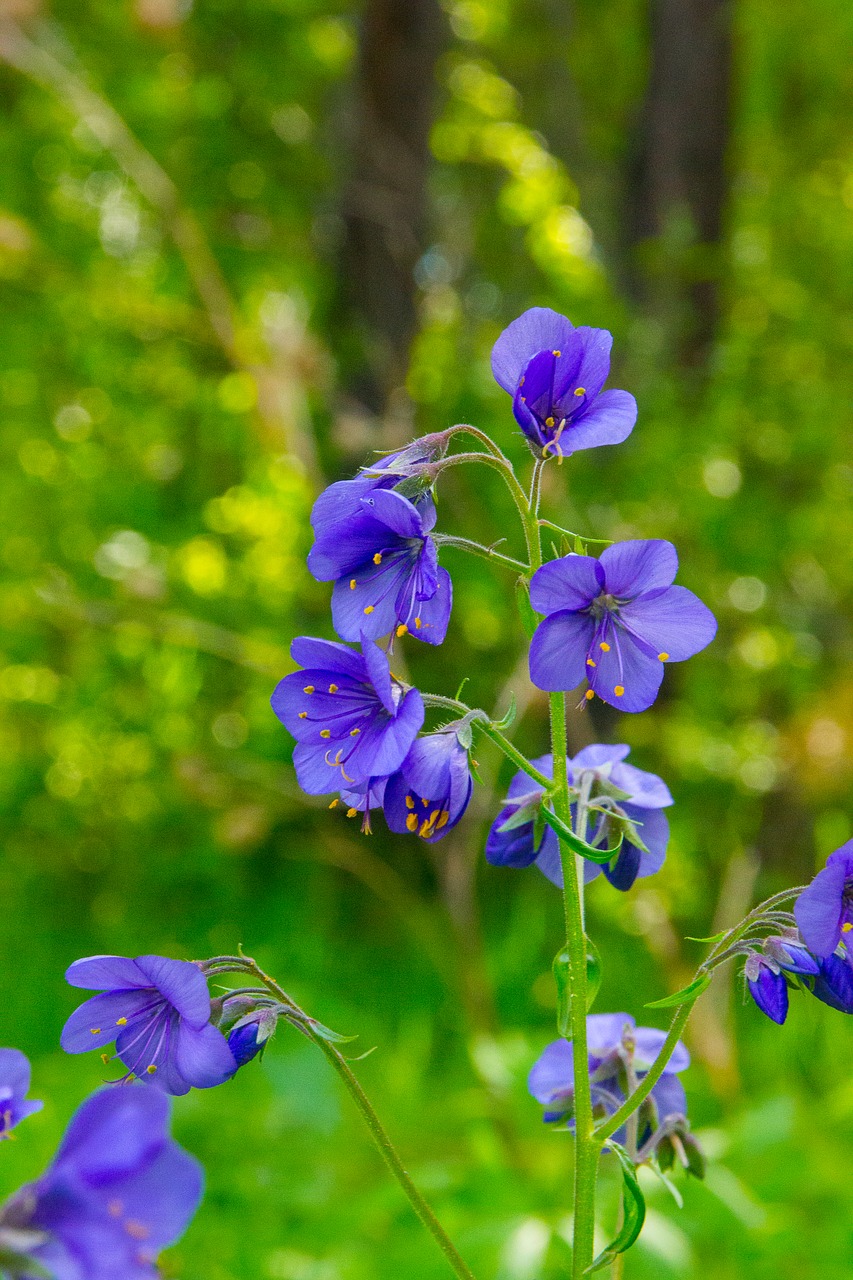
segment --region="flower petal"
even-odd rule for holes
[[[29,1061],[22,1052],[14,1048],[0,1048],[0,1088],[10,1091],[6,1097],[14,1097],[23,1098],[30,1088],[31,1076],[31,1069]]]
[[[841,928],[844,921],[844,904],[843,899],[845,884],[852,872],[846,859],[839,859],[832,855],[824,869],[820,871],[799,896],[794,906],[794,913],[800,933],[809,951],[818,957],[827,957],[834,951],[841,937]]]
[[[405,552],[395,551],[378,567],[371,561],[361,566],[350,575],[337,579],[332,592],[332,619],[335,630],[344,640],[359,641],[362,634],[371,641],[392,633],[399,621],[397,608],[398,594],[411,582],[416,573],[416,562]]]
[[[617,764],[625,759],[630,750],[629,746],[624,744],[592,744],[582,749],[574,758],[569,761],[569,769],[572,774],[591,769],[603,771],[608,777],[612,776],[612,770],[605,767]]]
[[[640,809],[655,809],[667,807],[675,803],[667,786],[660,778],[653,774],[626,763],[619,762],[612,770],[610,777],[613,784],[630,795],[630,803]]]
[[[542,1104],[548,1105],[558,1097],[572,1094],[574,1078],[572,1041],[558,1040],[548,1045],[532,1067],[528,1077],[528,1089],[532,1096]]]
[[[789,996],[787,983],[781,973],[774,973],[768,966],[761,964],[757,979],[749,979],[747,985],[751,996],[758,1007],[765,1015],[777,1024],[782,1025],[787,1017],[789,1006]]]
[[[620,1046],[625,1028],[635,1029],[635,1021],[633,1017],[625,1013],[602,1014],[587,1015],[587,1044],[590,1055],[603,1059]]]
[[[650,591],[670,586],[674,579],[678,568],[677,554],[674,545],[664,540],[630,540],[615,544],[605,549],[600,558],[605,577],[607,592],[621,599],[632,599]]]
[[[346,645],[331,641],[310,637],[297,637],[291,643],[290,652],[294,661],[302,667],[322,669],[332,673],[344,674],[359,682],[366,682],[367,676],[363,656]]]
[[[635,1046],[635,1060],[638,1071],[647,1072],[658,1056],[667,1036],[667,1032],[656,1028],[637,1027],[634,1034]],[[688,1068],[691,1060],[689,1052],[682,1042],[678,1041],[664,1069],[664,1074],[681,1072]]]
[[[50,1168],[71,1171],[82,1182],[94,1185],[100,1181],[132,1172],[141,1164],[155,1157],[164,1144],[169,1114],[169,1102],[160,1092],[138,1088],[120,1088],[108,1087],[93,1094],[77,1109],[69,1124]]]
[[[198,1030],[181,1021],[177,1030],[177,1043],[174,1049],[175,1065],[185,1080],[194,1088],[209,1088],[220,1084],[231,1077],[237,1069],[237,1064],[224,1036],[220,1030],[209,1023]]]
[[[671,1116],[686,1116],[687,1108],[686,1098],[684,1087],[674,1074],[664,1074],[651,1090],[651,1095],[657,1107],[658,1117],[661,1123]]]
[[[608,649],[593,647],[595,666],[586,668],[589,685],[603,701],[621,710],[632,713],[645,710],[654,702],[663,679],[664,664],[657,657],[651,657],[635,643],[633,637],[620,626],[611,624],[606,632]]]
[[[98,955],[78,960],[71,964],[65,974],[66,981],[72,986],[94,990],[116,988],[144,987],[150,985],[149,981],[138,968],[135,961],[124,957],[109,955]]]
[[[130,1024],[147,1012],[154,1011],[162,1005],[161,996],[151,987],[106,992],[88,999],[71,1014],[62,1030],[60,1041],[62,1049],[69,1053],[80,1053],[103,1047],[116,1040],[121,1030],[118,1021],[123,1018]]]
[[[394,715],[396,711],[396,705],[394,697],[388,655],[377,644],[362,637],[362,652],[370,681],[380,702],[385,709],[390,715]],[[389,773],[393,770],[376,770],[377,775],[381,773]]]
[[[182,1234],[199,1205],[203,1191],[204,1177],[200,1163],[169,1139],[155,1158],[121,1183],[120,1188],[104,1189],[112,1197],[119,1191],[124,1209],[124,1219],[139,1224],[148,1231],[145,1241],[146,1251],[157,1252],[173,1242]]]
[[[529,656],[530,680],[539,688],[546,691],[564,691],[576,688],[587,673],[586,658],[595,630],[594,621],[585,614],[566,611],[552,614],[540,623],[531,642]]]
[[[138,966],[162,995],[190,1026],[200,1028],[210,1021],[210,996],[205,976],[197,966],[191,962],[171,959],[155,955],[147,955],[136,958]]]
[[[362,498],[362,505],[368,509],[375,518],[395,534],[402,538],[422,538],[424,534],[422,517],[416,506],[402,495],[392,490],[383,490],[379,489]]]
[[[437,583],[435,593],[428,599],[421,600],[412,619],[408,622],[409,632],[414,638],[433,645],[440,645],[445,639],[451,613],[453,596],[452,582],[449,574],[444,568],[437,568]]]
[[[636,422],[638,410],[635,398],[628,392],[616,389],[601,392],[583,412],[569,422],[559,441],[563,454],[568,457],[575,452],[590,448],[621,443],[630,435]]]
[[[710,610],[689,590],[681,586],[672,586],[657,594],[647,594],[623,606],[619,612],[619,619],[630,631],[658,653],[665,653],[669,661],[682,661],[701,651],[713,640],[717,630],[716,619]]]
[[[572,554],[547,563],[538,569],[532,577],[530,587],[530,601],[535,611],[548,615],[564,611],[576,611],[587,608],[600,593],[602,589],[597,573],[597,562],[594,557]]]
[[[493,374],[499,385],[510,394],[514,394],[523,371],[529,360],[539,351],[561,349],[570,339],[575,328],[567,318],[548,308],[535,307],[528,310],[510,324],[498,338],[492,350],[491,363]]]

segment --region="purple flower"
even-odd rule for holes
[[[853,927],[853,840],[850,840],[830,855],[825,866],[800,895],[794,906],[794,912],[800,932],[807,947],[817,957],[828,957],[833,953],[841,940]]]
[[[280,1010],[276,1007],[266,1006],[255,1010],[245,1015],[234,1024],[228,1034],[228,1045],[239,1066],[242,1067],[263,1050],[276,1029]]]
[[[495,343],[491,357],[493,374],[499,385],[513,397],[513,414],[539,457],[545,457],[549,452],[561,458],[578,450],[623,442],[632,431],[638,413],[635,398],[627,392],[617,390],[601,391],[609,373],[612,337],[609,331],[582,326],[575,328],[568,319],[548,308],[531,308],[510,324]]]
[[[570,555],[543,565],[532,577],[530,597],[534,610],[547,615],[535,631],[530,650],[530,678],[536,686],[549,692],[575,689],[586,675],[590,690],[612,706],[634,713],[652,706],[662,681],[664,662],[685,660],[705,647],[716,634],[716,622],[710,611],[689,589],[672,585],[678,565],[675,547],[662,539],[621,542],[606,549],[599,559],[590,556]]]
[[[787,1017],[789,1005],[788,986],[778,965],[764,957],[757,954],[751,954],[747,959],[744,971],[749,992],[757,1006],[766,1016],[779,1025],[783,1024]]]
[[[161,1091],[132,1087],[102,1089],[85,1101],[73,1116],[53,1162],[39,1180],[21,1189],[0,1211],[0,1238],[33,1240],[14,1275],[32,1276],[27,1259],[33,1260],[58,1280],[156,1280],[159,1274],[154,1263],[160,1250],[181,1236],[202,1198],[203,1175],[199,1163],[168,1136],[169,1103]]]
[[[818,960],[819,971],[812,987],[812,994],[822,1002],[835,1009],[848,1014],[853,1013],[853,971],[846,950],[843,958],[835,953]]]
[[[432,499],[427,494],[418,506],[392,490],[377,490],[361,499],[361,508],[351,529],[340,529],[336,519],[332,535],[318,535],[317,547],[324,545],[323,574],[336,579],[331,603],[334,627],[343,640],[358,641],[362,636],[374,640],[393,632],[400,636],[408,631],[418,638],[434,645],[444,642],[452,604],[452,583],[446,570],[439,567],[435,541],[429,536],[437,515]]]
[[[37,1100],[27,1100],[26,1095],[30,1089],[31,1071],[29,1061],[23,1053],[13,1048],[0,1048],[0,1139],[11,1137],[11,1130],[26,1117],[42,1109],[43,1103]]]
[[[396,833],[414,833],[431,844],[440,840],[457,824],[467,808],[473,788],[467,747],[460,742],[459,725],[449,725],[445,729],[421,737],[416,740],[398,772],[388,779],[384,795],[384,812],[389,828]]]
[[[602,866],[591,861],[585,863],[585,881],[590,882],[602,871],[611,884],[624,891],[632,886],[636,878],[648,876],[659,870],[664,860],[669,834],[669,823],[661,810],[673,803],[669,790],[660,778],[623,762],[630,751],[628,746],[595,744],[584,749],[567,762],[569,786],[579,787],[591,776],[591,797],[609,787],[627,795],[629,799],[613,801],[609,809],[617,816],[623,815],[635,824],[647,853],[626,836],[613,862]],[[557,835],[546,825],[536,846],[535,815],[544,790],[524,773],[518,772],[510,785],[506,804],[492,824],[486,843],[486,859],[494,865],[525,867],[534,862],[551,881],[562,888],[562,872]],[[552,776],[553,764],[550,754],[532,762],[546,776]],[[594,839],[603,814],[597,812],[592,815],[594,831],[584,833],[588,841]]]
[[[132,1076],[151,1081],[172,1095],[185,1095],[191,1087],[206,1088],[220,1084],[232,1076],[238,1067],[222,1033],[211,1022],[211,1002],[206,980],[197,965],[153,955],[130,958],[109,955],[84,958],[73,963],[65,974],[71,986],[103,991],[76,1009],[62,1029],[61,1044],[68,1053],[80,1053],[115,1042],[116,1055]]]
[[[270,703],[276,715],[298,741],[292,757],[300,786],[309,794],[323,794],[349,787],[360,792],[373,780],[389,776],[400,767],[424,720],[424,708],[420,693],[391,676],[387,655],[373,643],[366,640],[360,654],[344,645],[303,636],[292,641],[291,656],[305,669],[286,676],[274,690]]]
[[[587,1015],[588,1065],[594,1110],[600,1117],[612,1115],[625,1099],[629,1063],[638,1080],[642,1078],[654,1062],[666,1038],[666,1031],[638,1026],[630,1015],[618,1013]],[[531,1069],[528,1080],[529,1092],[546,1108],[543,1118],[546,1123],[571,1121],[574,1091],[573,1050],[571,1041],[559,1040],[549,1044]],[[651,1091],[660,1124],[669,1116],[686,1115],[686,1103],[683,1088],[675,1076],[689,1066],[690,1058],[685,1046],[679,1041],[667,1063],[661,1078]],[[621,1130],[615,1136],[616,1141],[622,1141]]]
[[[351,539],[358,544],[364,527],[369,527],[371,518],[369,510],[363,506],[362,500],[378,491],[390,490],[401,484],[414,485],[414,497],[418,497],[419,478],[422,471],[444,454],[451,433],[441,432],[418,439],[405,448],[378,460],[370,466],[362,469],[354,479],[336,482],[328,487],[315,501],[311,514],[311,523],[317,540],[308,555],[308,568],[318,581],[331,581],[340,575],[338,571],[340,542]]]

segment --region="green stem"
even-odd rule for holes
[[[457,424],[451,429],[454,434],[466,434],[476,439],[483,444],[489,453],[495,457],[501,459],[509,465],[509,461],[501,450],[487,434],[469,424]]]
[[[504,734],[491,723],[486,712],[481,710],[472,723],[494,742],[508,759],[550,793],[553,780],[539,770],[506,738]],[[422,697],[427,707],[438,707],[456,712],[463,716],[471,713],[472,709],[458,700],[430,693],[423,693]]]
[[[487,546],[461,536],[440,534],[434,536],[434,541],[439,545],[455,547],[506,566],[518,572],[526,574],[529,570],[528,565],[521,561],[505,555]]]
[[[695,1003],[695,998],[677,1007],[666,1038],[653,1065],[619,1109],[595,1130],[596,1141],[600,1144],[618,1130],[637,1110],[662,1075],[689,1018]]]
[[[474,1276],[408,1173],[372,1105],[346,1060],[336,1047],[317,1032],[307,1016],[303,1014],[304,1024],[300,1018],[299,1028],[321,1051],[343,1082],[371,1135],[375,1144],[421,1222],[434,1239],[455,1274],[463,1280],[475,1280]],[[260,969],[255,961],[245,956],[247,966],[270,992],[292,1007],[297,1008],[278,984]]]
[[[563,878],[563,897],[567,947],[569,954],[569,981],[571,996],[571,1022],[573,1057],[575,1130],[574,1205],[572,1273],[574,1280],[580,1280],[593,1259],[595,1189],[598,1157],[601,1145],[594,1129],[589,1075],[586,1027],[587,1003],[587,952],[581,892],[574,855],[561,841],[560,850]],[[551,727],[554,779],[553,805],[555,812],[567,826],[571,824],[571,808],[567,775],[567,744],[565,698],[564,693],[551,693],[550,698]]]
[[[577,539],[588,545],[597,545],[608,546],[613,545],[613,540],[603,539],[596,539],[567,530],[555,523],[546,519],[539,519],[538,523],[541,527],[550,529],[563,534],[569,537]]]
[[[434,466],[436,474],[452,466],[470,463],[478,463],[489,466],[500,473],[513,499],[523,525],[529,560],[529,571],[533,572],[540,567],[542,562],[540,536],[538,522],[529,505],[528,497],[515,474],[513,467],[503,454],[497,455],[491,453],[465,452],[449,456]]]

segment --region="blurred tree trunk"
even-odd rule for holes
[[[367,0],[362,21],[351,174],[344,198],[345,241],[343,246],[341,287],[345,320],[356,342],[349,370],[349,390],[372,413],[385,413],[390,396],[402,385],[417,321],[414,267],[425,248],[429,138],[434,112],[436,62],[444,42],[444,22],[439,0]]]
[[[630,285],[636,297],[675,336],[676,357],[684,364],[701,364],[713,339],[718,317],[718,264],[728,190],[726,155],[730,132],[732,40],[730,0],[651,0],[651,60],[648,84],[629,161],[626,231],[630,254]]]

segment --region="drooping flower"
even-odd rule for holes
[[[61,1034],[61,1045],[68,1053],[81,1053],[115,1043],[115,1055],[133,1076],[151,1082],[173,1095],[184,1095],[192,1088],[208,1088],[222,1083],[233,1075],[238,1067],[222,1033],[211,1022],[211,1001],[206,980],[200,969],[192,963],[151,955],[129,958],[107,955],[84,958],[73,963],[66,972],[66,980],[73,986],[102,992],[86,1001],[68,1019]]]
[[[844,937],[853,929],[853,839],[831,853],[825,866],[799,896],[794,907],[794,914],[805,944],[814,955],[822,958],[830,956]]]
[[[416,739],[401,767],[387,782],[384,795],[384,812],[389,828],[395,832],[416,834],[427,842],[433,843],[441,839],[458,823],[468,806],[473,787],[469,764],[469,750],[460,739],[460,725],[455,724]]]
[[[588,1066],[594,1112],[600,1118],[614,1114],[625,1100],[629,1066],[640,1081],[654,1062],[666,1038],[665,1031],[638,1026],[630,1015],[617,1013],[587,1015]],[[546,1108],[542,1119],[547,1123],[571,1123],[574,1104],[573,1046],[571,1041],[557,1040],[548,1045],[531,1069],[528,1080],[529,1092]],[[641,1142],[645,1140],[648,1131],[671,1116],[686,1116],[686,1102],[683,1088],[676,1076],[690,1065],[690,1057],[685,1047],[679,1040],[651,1094],[655,1113],[649,1107],[643,1117],[644,1131],[638,1135]],[[615,1136],[616,1141],[623,1141],[620,1130]]]
[[[254,1010],[246,1014],[236,1022],[228,1033],[228,1045],[239,1066],[244,1066],[263,1050],[275,1031],[279,1015],[279,1009],[269,1005]]]
[[[609,373],[612,336],[608,331],[584,326],[575,328],[568,319],[549,308],[530,308],[507,327],[494,345],[491,358],[493,374],[499,385],[513,397],[513,414],[539,457],[568,456],[577,450],[623,442],[632,430],[638,413],[635,398],[626,391],[602,389]]]
[[[26,1096],[30,1088],[31,1074],[30,1063],[23,1053],[13,1048],[0,1048],[0,1140],[9,1137],[13,1128],[28,1116],[43,1109],[43,1102],[36,1100],[28,1100]]]
[[[387,655],[376,644],[365,640],[361,654],[339,643],[305,637],[294,639],[290,655],[305,669],[283,677],[270,698],[273,711],[298,742],[292,757],[300,786],[309,794],[322,794],[349,788],[362,792],[373,780],[389,776],[400,767],[424,720],[424,706],[420,693],[391,676]]]
[[[673,803],[669,790],[659,777],[623,762],[630,751],[628,746],[595,744],[584,749],[567,762],[569,786],[580,787],[586,775],[592,798],[598,789],[607,786],[627,795],[628,799],[611,800],[608,808],[617,817],[623,815],[635,825],[646,851],[632,842],[627,834],[612,862],[602,865],[586,860],[584,868],[586,882],[591,881],[602,871],[611,884],[624,892],[631,887],[636,879],[654,874],[663,865],[669,836],[669,824],[662,810]],[[553,883],[562,886],[562,870],[557,836],[550,827],[543,825],[537,846],[535,817],[544,789],[521,770],[512,780],[505,805],[492,824],[486,843],[486,859],[494,865],[525,867],[534,862]],[[550,753],[532,762],[537,769],[548,777],[552,776],[553,764]],[[603,814],[594,812],[584,837],[590,842],[594,839]],[[577,813],[573,805],[573,821]]]
[[[404,448],[382,458],[362,469],[355,478],[333,483],[315,501],[311,514],[311,522],[316,541],[308,556],[308,569],[318,581],[331,581],[340,575],[336,571],[340,541],[359,540],[362,528],[370,523],[370,513],[361,500],[380,490],[390,490],[400,485],[412,491],[405,494],[418,504],[424,493],[419,483],[421,473],[445,453],[451,433],[447,431],[421,437]]]
[[[368,519],[359,511],[357,531],[336,531],[333,537],[317,541],[324,546],[324,574],[336,580],[331,603],[334,627],[343,640],[358,641],[362,636],[375,640],[396,631],[397,636],[408,632],[432,645],[444,642],[452,604],[452,584],[448,572],[439,566],[436,545],[429,535],[436,519],[435,504],[427,494],[418,506],[393,490],[377,490],[360,500]]]
[[[751,950],[747,956],[744,972],[749,993],[760,1010],[770,1019],[780,1025],[786,1021],[789,1007],[789,988],[806,985],[796,982],[796,978],[806,978],[809,982],[820,975],[820,965],[803,945],[796,931],[792,929],[786,936],[771,936],[764,939],[759,950]]]
[[[672,585],[679,564],[674,546],[662,539],[621,542],[605,549],[600,558],[572,554],[545,564],[532,576],[530,598],[534,610],[547,615],[537,628],[530,647],[530,677],[536,686],[547,691],[572,690],[586,677],[589,684],[588,698],[595,694],[614,707],[631,712],[643,711],[653,704],[662,683],[664,663],[688,659],[708,645],[716,633],[716,622],[710,610],[687,588]]]
[[[844,955],[832,954],[819,960],[818,965],[819,971],[811,987],[812,994],[823,1003],[841,1012],[853,1015],[853,967],[850,962],[849,956],[844,947]]]
[[[156,1256],[183,1233],[200,1201],[204,1179],[199,1164],[168,1135],[169,1103],[162,1091],[136,1087],[106,1088],[89,1097],[74,1114],[54,1160],[39,1180],[21,1189],[0,1211],[0,1240],[33,1242],[19,1262],[10,1263],[15,1280],[25,1280],[36,1273],[31,1261],[59,1280],[157,1280]]]

